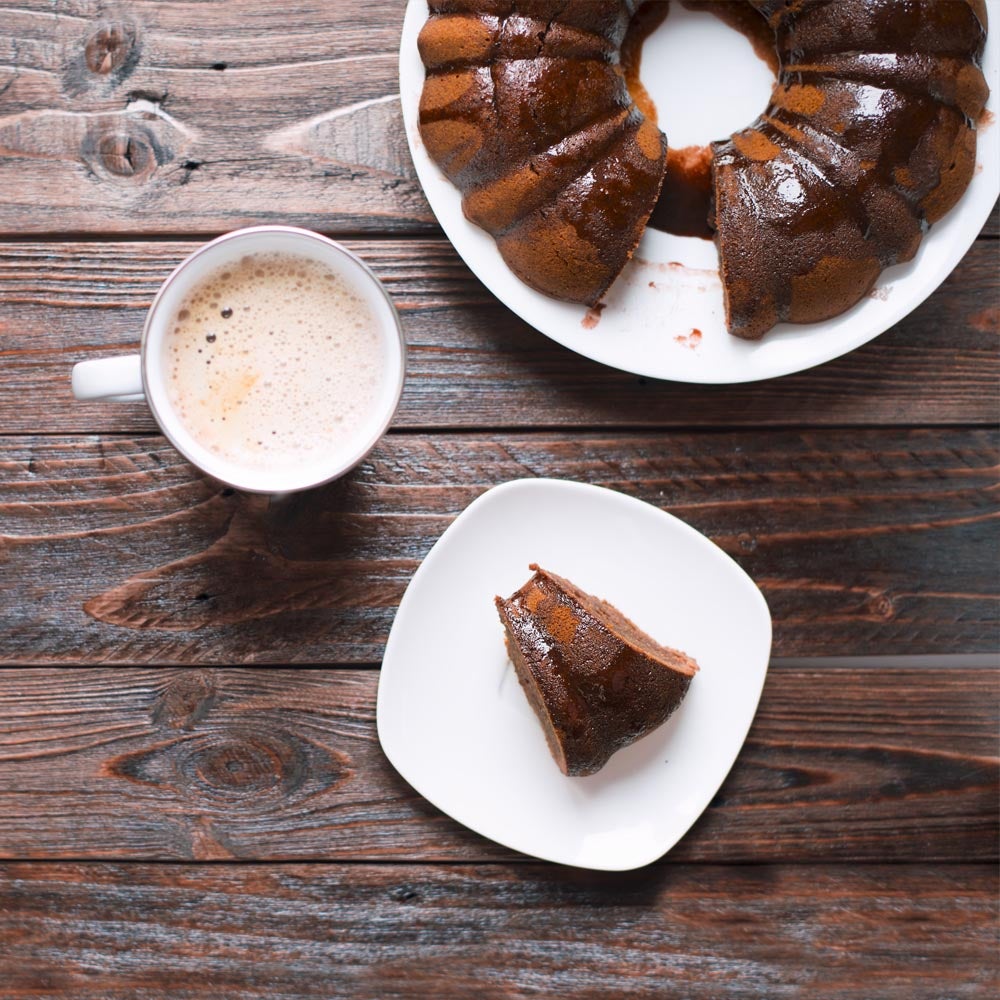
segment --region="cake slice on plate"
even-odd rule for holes
[[[564,578],[531,564],[534,576],[507,600],[497,597],[495,603],[506,631],[507,649],[527,698],[541,721],[550,750],[563,773],[572,776],[590,775],[603,768],[612,754],[662,725],[682,701],[699,664],[683,653],[658,644],[609,603],[584,592]]]

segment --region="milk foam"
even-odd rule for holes
[[[307,257],[279,252],[250,254],[211,273],[182,301],[163,342],[168,398],[189,433],[212,453],[247,468],[277,470],[351,453],[363,445],[373,430],[387,369],[387,344],[368,303],[328,267]]]

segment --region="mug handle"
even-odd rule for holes
[[[72,390],[76,400],[94,400],[120,402],[142,401],[145,397],[143,387],[140,354],[90,360],[78,363],[72,368]]]

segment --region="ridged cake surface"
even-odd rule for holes
[[[462,192],[465,216],[492,235],[505,262],[527,284],[553,297],[595,305],[622,270],[639,241],[660,190],[666,163],[666,140],[655,124],[647,120],[632,100],[620,64],[620,50],[635,4],[616,0],[430,0],[430,17],[417,40],[427,75],[420,103],[420,135],[429,155]]]
[[[728,328],[737,336],[755,340],[780,321],[804,323],[828,319],[849,309],[868,293],[884,268],[912,259],[927,228],[950,210],[964,193],[976,167],[976,128],[989,93],[981,68],[987,28],[985,0],[746,0],[772,28],[780,70],[769,105],[756,122],[711,146],[713,203],[709,218],[718,250]],[[433,0],[418,46],[428,73],[420,102],[420,130],[427,152],[462,192],[465,215],[492,235],[506,263],[524,282],[554,297],[589,304],[599,301],[632,255],[660,194],[666,163],[666,138],[633,102],[621,66],[621,44],[638,3],[628,0]]]

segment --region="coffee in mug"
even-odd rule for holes
[[[368,437],[380,418],[378,400],[389,372],[387,345],[367,302],[337,274],[318,261],[286,252],[249,254],[208,274],[180,303],[163,343],[168,400],[193,438],[220,457],[244,467],[279,469],[350,449]]]
[[[73,368],[73,393],[82,400],[145,400],[164,435],[192,464],[222,482],[250,492],[282,493],[314,487],[344,474],[364,458],[386,430],[399,403],[405,371],[405,344],[393,301],[370,269],[347,249],[319,234],[285,226],[261,226],[229,233],[198,249],[176,268],[158,292],[146,316],[139,355],[82,361]]]

